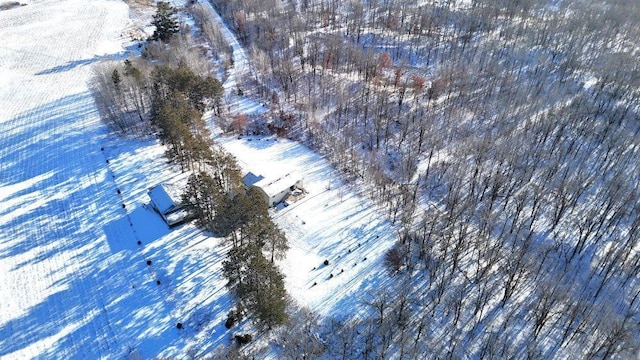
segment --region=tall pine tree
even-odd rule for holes
[[[225,193],[211,177],[203,172],[192,174],[188,181],[187,188],[182,197],[184,203],[191,216],[195,217],[199,226],[211,231],[214,229],[214,219],[216,214],[227,197]]]
[[[158,2],[157,7],[157,11],[153,18],[152,23],[156,28],[150,39],[153,40],[159,40],[166,43],[170,40],[173,35],[179,31],[179,26],[175,16],[177,13],[177,9],[173,7],[167,2]]]
[[[228,278],[231,291],[235,293],[243,307],[254,314],[258,321],[269,328],[285,323],[288,318],[286,312],[286,293],[283,276],[275,265],[265,258],[258,244],[246,244],[230,250],[228,257],[223,264],[223,273]]]

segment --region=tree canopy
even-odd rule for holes
[[[175,17],[177,13],[177,9],[173,7],[167,2],[158,2],[156,14],[153,17],[152,25],[156,26],[156,29],[151,37],[151,40],[159,40],[166,43],[170,40],[173,35],[179,31],[179,26]]]
[[[174,68],[166,66],[157,66],[151,74],[153,87],[152,96],[151,123],[158,129],[158,134],[163,143],[167,145],[167,157],[172,161],[179,163],[183,169],[192,169],[195,165],[199,170],[213,163],[212,143],[210,133],[202,117],[204,113],[210,106],[209,104],[218,102],[222,86],[219,81],[211,77],[199,77],[185,66]]]

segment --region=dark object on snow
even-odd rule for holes
[[[121,190],[119,189],[117,189],[117,194],[121,194]]]
[[[225,326],[228,330],[229,329],[235,325],[235,321],[232,317],[228,317],[225,322]]]
[[[367,257],[365,257],[364,256],[363,261],[366,261],[367,259]]]
[[[317,284],[317,282],[314,282],[312,286],[316,286]]]
[[[157,285],[161,285],[161,281],[159,280],[156,281]]]
[[[235,339],[239,347],[247,344],[252,341],[252,335],[250,334],[246,334],[242,335],[235,335]]]
[[[101,147],[101,151],[104,151],[104,147]]]
[[[141,245],[142,244],[140,240],[138,240],[137,243],[139,245]]]
[[[106,163],[109,164],[109,160],[107,158]]]
[[[225,322],[225,326],[228,330],[229,329],[234,326],[237,322],[241,321],[243,317],[241,310],[230,310],[228,314],[228,316]]]
[[[148,266],[151,266],[152,265],[152,261],[151,260],[147,260],[146,262]]]
[[[179,329],[183,329],[183,327],[182,323],[179,322],[176,324],[176,328]]]
[[[122,208],[126,208],[126,205],[124,204],[122,204]]]
[[[329,278],[333,278],[333,276],[334,276],[331,272]]]
[[[323,263],[326,267],[327,266],[329,265],[329,262],[326,258]]]

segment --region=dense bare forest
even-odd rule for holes
[[[401,229],[397,246],[386,255],[394,287],[369,300],[370,315],[351,319],[317,319],[302,310],[292,317],[292,327],[307,338],[283,336],[280,343],[284,356],[344,358],[572,358],[632,358],[640,352],[640,153],[640,72],[638,66],[640,4],[635,1],[457,1],[213,0],[214,5],[250,51],[254,76],[246,79],[240,90],[264,98],[274,109],[268,130],[303,141],[327,156],[348,177],[370,185],[366,191]],[[258,124],[247,123],[234,131],[263,131]]]

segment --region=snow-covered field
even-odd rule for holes
[[[114,138],[101,122],[89,89],[92,65],[103,59],[122,58],[131,42],[124,32],[131,25],[126,4],[116,0],[46,0],[22,2],[27,5],[0,12],[0,200],[4,204],[0,213],[0,358],[114,358],[132,355],[144,358],[200,354],[228,341],[230,336],[223,324],[232,303],[221,276],[221,264],[226,250],[219,240],[202,233],[190,224],[170,231],[148,205],[147,189],[158,183],[186,177],[163,160],[163,150],[156,142]],[[284,140],[219,138],[220,142],[244,163],[260,170],[292,168],[303,174],[309,194],[296,205],[274,213],[276,220],[285,231],[291,244],[287,259],[279,263],[286,276],[287,290],[301,303],[323,314],[343,312],[360,300],[354,294],[376,288],[382,253],[392,244],[393,230],[366,200],[353,195],[353,189],[341,183],[326,161],[300,144]],[[235,99],[237,106],[245,105],[247,100]],[[177,322],[184,324],[184,330],[176,329]],[[321,265],[326,258],[330,266]]]
[[[135,352],[145,358],[187,351],[193,342],[204,341],[198,334],[207,333],[207,341],[216,340],[214,330],[228,309],[228,298],[219,277],[219,260],[223,253],[213,238],[207,238],[188,225],[170,233],[154,212],[142,205],[147,201],[146,188],[171,178],[174,173],[164,162],[161,148],[155,144],[111,139],[100,121],[88,87],[92,64],[103,59],[121,56],[129,44],[121,31],[129,25],[128,11],[124,2],[112,0],[30,1],[23,6],[0,12],[0,199],[4,205],[0,211],[0,358],[113,358]],[[179,332],[174,325],[182,321],[186,328]]]

